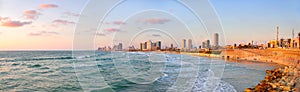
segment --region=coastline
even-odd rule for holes
[[[232,49],[230,50],[222,50],[222,53],[218,54],[210,53],[196,53],[190,52],[168,51],[140,51],[143,52],[153,52],[171,54],[179,54],[197,56],[210,58],[215,59],[225,60],[231,62],[245,63],[250,64],[248,63],[252,62],[271,63],[272,64],[278,65],[278,67],[272,70],[266,70],[266,74],[265,79],[260,81],[257,85],[252,88],[247,88],[243,91],[248,92],[264,92],[269,91],[273,92],[273,91],[277,92],[279,91],[296,92],[300,92],[300,50],[296,50],[291,53],[291,51],[276,49],[266,49],[262,50],[254,49]]]
[[[239,63],[246,62],[253,62],[270,63],[278,65],[278,67],[272,70],[266,70],[266,75],[264,80],[261,80],[261,82],[252,88],[247,88],[243,91],[247,92],[276,91],[277,91],[300,92],[300,72],[299,61],[300,59],[296,56],[300,56],[300,54],[296,54],[295,57],[288,56],[289,60],[285,59],[278,59],[278,57],[286,57],[283,51],[274,50],[270,50],[271,52],[269,53],[277,53],[275,56],[269,55],[267,56],[262,53],[254,53],[254,51],[262,52],[263,50],[252,50],[248,51],[238,50],[234,50],[230,52],[224,51],[220,54],[197,53],[184,52],[180,52],[170,51],[166,52],[158,51],[160,53],[176,54],[180,54],[196,56],[211,58],[229,61],[230,62],[241,62]],[[270,52],[268,51],[265,50],[266,52]],[[278,53],[281,53],[281,54],[278,55]]]
[[[264,80],[263,80],[253,88],[247,88],[243,91],[247,92],[251,92],[272,91],[270,92],[277,91],[300,92],[300,74],[299,59],[298,61],[299,54],[294,55],[297,56],[292,58],[289,55],[289,59],[293,61],[284,61],[274,57],[287,57],[283,55],[284,52],[279,52],[283,56],[278,55],[274,56],[270,56],[264,57],[263,53],[260,53],[260,57],[259,54],[255,53],[247,53],[247,51],[234,50],[230,52],[224,51],[225,53],[218,54],[214,54],[194,53],[190,53],[184,52],[179,54],[184,54],[189,55],[213,58],[224,60],[232,62],[253,62],[272,63],[277,64],[281,67],[276,68],[272,70],[266,70],[266,75]],[[235,51],[237,51],[235,53],[231,53]],[[275,53],[273,52],[272,52],[270,53]],[[249,57],[246,56],[251,56]]]

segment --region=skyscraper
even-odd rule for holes
[[[206,40],[205,44],[206,42],[206,48],[211,48],[210,41],[211,40]]]
[[[150,40],[146,42],[148,43],[146,44],[147,46],[147,50],[152,50],[152,41]]]
[[[274,47],[278,47],[282,44],[279,44],[279,26],[277,26],[276,29],[276,46]]]
[[[147,42],[146,42],[142,45],[144,45],[143,48],[143,50],[147,50],[148,46],[147,48]]]
[[[123,50],[123,46],[122,43],[119,43],[118,46],[118,50],[121,50],[119,51]]]
[[[140,49],[142,52],[143,48],[143,43],[140,43]]]
[[[218,47],[219,45],[219,37],[218,33],[215,33],[214,36],[214,47]]]
[[[188,47],[186,48],[191,49],[193,48],[192,44],[192,40],[190,38],[188,41]]]
[[[210,40],[205,40],[207,41],[202,42],[202,48],[210,48]]]
[[[206,43],[207,47],[207,48],[211,48],[210,41],[211,40],[208,40],[206,41],[207,45]]]
[[[156,44],[156,45],[160,51],[161,47],[161,41],[158,41]]]
[[[182,41],[182,49],[185,49],[186,47],[186,40],[184,38]]]

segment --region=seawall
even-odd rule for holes
[[[294,66],[300,68],[300,50],[290,49],[265,49],[261,50],[257,49],[233,49],[229,50],[223,50],[220,56],[225,59],[236,60],[241,60],[258,61],[267,62],[271,62],[284,65],[290,66]]]

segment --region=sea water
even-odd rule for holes
[[[204,91],[229,92],[242,91],[246,88],[255,86],[264,78],[266,69],[272,69],[279,66],[275,64],[254,62],[230,62],[216,59],[186,55],[176,54],[171,54],[151,52],[103,52],[97,51],[93,54],[88,54],[80,56],[72,56],[72,51],[0,51],[0,91],[23,91],[27,92],[36,91],[84,91],[107,92],[111,91],[124,92],[141,92],[150,91],[154,92],[177,91],[193,91],[191,92]],[[84,50],[78,53],[85,53]]]

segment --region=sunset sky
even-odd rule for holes
[[[0,50],[72,50],[73,34],[80,17],[85,17],[81,13],[88,1],[89,0],[0,0]],[[148,29],[153,31],[143,33],[136,37],[128,38],[132,40],[137,40],[132,44],[137,44],[142,41],[153,40],[164,40],[166,44],[175,43],[174,38],[178,41],[183,38],[187,39],[193,35],[196,43],[209,39],[209,35],[213,36],[213,32],[206,34],[203,29],[203,26],[192,22],[196,19],[193,14],[174,0],[151,0],[128,0],[119,5],[108,14],[106,19],[103,20],[103,26],[100,28],[87,28],[83,32],[88,32],[97,30],[97,34],[93,34],[90,36],[96,36],[96,46],[100,46],[111,45],[109,41],[121,42],[125,39],[127,39],[131,33],[135,34],[143,30],[148,30],[142,26],[165,27],[165,33],[176,33],[173,37],[169,36],[158,29]],[[280,28],[280,38],[290,38],[292,35],[292,29],[294,29],[296,35],[300,30],[300,0],[210,0],[211,5],[215,8],[215,12],[217,13],[224,30],[224,35],[226,39],[226,44],[241,43],[247,43],[253,40],[254,41],[260,43],[264,43],[275,38],[275,28],[278,24]],[[183,35],[185,29],[175,25],[182,25],[179,23],[182,23],[189,26],[192,32],[198,33],[200,34]],[[137,11],[142,11],[146,9],[153,9],[156,11],[137,13]],[[107,12],[93,9],[92,12]],[[178,46],[180,46],[181,42],[177,42]],[[177,17],[171,17],[168,15],[173,15]],[[138,27],[132,27],[138,25]]]

